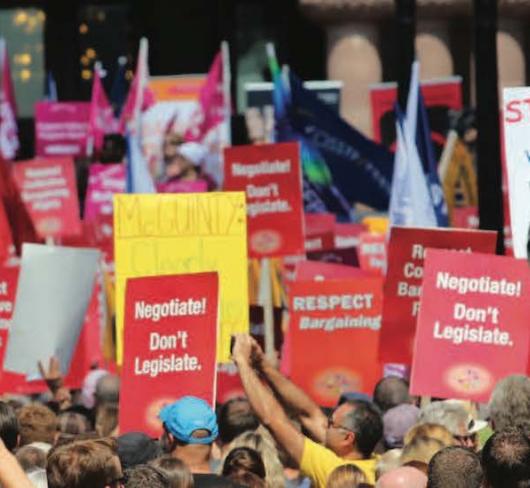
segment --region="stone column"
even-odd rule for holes
[[[420,62],[420,79],[425,80],[436,78],[445,77],[453,75],[453,59],[450,51],[449,42],[449,31],[448,20],[418,20],[416,40],[416,50],[418,59]]]
[[[500,100],[502,101],[502,88],[512,86],[525,86],[526,78],[526,72],[524,48],[524,30],[522,21],[511,19],[500,19],[498,26],[497,40],[498,58],[499,88],[501,91],[501,96]]]
[[[331,25],[328,29],[328,49],[327,70],[328,78],[334,80],[340,80],[344,82],[341,104],[341,115],[348,121],[367,136],[371,137],[373,132],[369,91],[369,85],[382,81],[382,65],[377,45],[379,36],[378,28],[370,22],[365,21],[361,23],[353,22],[336,25]]]

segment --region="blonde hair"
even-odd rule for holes
[[[255,450],[260,454],[265,467],[266,477],[266,483],[268,488],[282,488],[286,485],[283,471],[283,467],[280,461],[277,448],[271,435],[264,429],[258,429],[255,431],[246,432],[238,436],[229,444],[229,448],[226,450],[227,454],[236,447],[247,447]],[[226,456],[225,454],[220,465],[223,466]]]
[[[438,440],[446,447],[455,445],[455,441],[453,436],[448,429],[441,425],[432,423],[425,423],[421,424],[418,424],[412,427],[404,436],[404,445],[410,444],[416,437],[423,437]]]
[[[420,437],[416,436],[412,441],[403,448],[400,461],[402,465],[412,461],[419,461],[428,464],[433,456],[442,449],[446,447],[440,440],[427,437]]]
[[[388,472],[401,466],[401,459],[402,449],[390,449],[380,456],[377,462],[376,467],[376,480],[384,474]]]
[[[365,474],[356,466],[352,464],[344,464],[334,469],[329,476],[326,484],[326,488],[356,488],[361,483],[366,483],[367,481]]]

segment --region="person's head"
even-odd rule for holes
[[[110,374],[106,374],[99,377],[96,382],[95,391],[95,404],[98,406],[109,403],[112,404],[119,404],[120,378],[116,375]]]
[[[352,453],[358,453],[361,457],[366,458],[370,457],[376,445],[382,437],[383,431],[383,426],[381,416],[377,408],[370,402],[358,401],[349,401],[336,408],[328,420],[328,427],[326,431],[326,438],[325,442],[326,446],[340,456],[343,457]]]
[[[489,411],[492,428],[496,431],[500,431],[512,428],[516,428],[530,434],[530,377],[519,375],[513,375],[505,378],[498,382],[492,393],[489,404]]]
[[[436,454],[430,461],[428,471],[428,488],[481,488],[484,480],[484,477],[479,457],[470,449],[459,446],[452,446],[443,449]]]
[[[42,442],[53,445],[58,432],[58,426],[57,417],[54,412],[44,405],[34,403],[21,408],[18,414],[18,418],[20,429],[20,444],[21,446],[36,442]]]
[[[116,430],[118,426],[118,420],[119,408],[118,404],[112,403],[107,403],[100,406],[97,411],[96,415],[95,424],[95,429],[99,436],[104,437],[111,436]]]
[[[476,450],[478,446],[477,439],[477,432],[487,423],[474,420],[466,409],[460,404],[448,401],[440,401],[429,404],[420,412],[419,423],[434,423],[444,426],[452,435],[458,445]]]
[[[171,488],[193,488],[193,478],[187,466],[180,460],[174,457],[168,456],[162,456],[148,463],[153,466],[163,473],[169,482]]]
[[[236,486],[243,488],[267,488],[270,486],[263,479],[250,472],[241,472],[238,474],[233,474],[227,478]]]
[[[402,449],[390,449],[382,454],[377,461],[375,473],[377,480],[384,474],[401,466],[401,459]]]
[[[46,463],[47,453],[41,449],[37,447],[30,445],[26,445],[17,450],[15,456],[19,464],[26,473],[32,469],[39,468],[46,469]]]
[[[409,444],[406,444],[402,450],[401,457],[401,465],[411,462],[421,462],[427,464],[429,463],[433,456],[445,447],[443,443],[436,439],[425,437],[420,437],[416,436]]]
[[[161,471],[155,467],[146,464],[142,464],[126,470],[125,474],[126,484],[125,483],[126,488],[171,488],[169,481]]]
[[[9,451],[13,452],[18,445],[20,432],[18,419],[14,409],[8,404],[4,402],[0,402],[0,437]]]
[[[152,439],[144,433],[136,432],[131,432],[126,434],[122,435],[117,438],[117,452],[123,469],[128,469],[141,464],[145,464],[157,458],[162,454],[162,450],[158,441]]]
[[[219,437],[222,444],[227,444],[242,433],[255,430],[259,425],[259,421],[252,410],[250,404],[246,398],[233,398],[223,404],[220,408],[218,413]]]
[[[49,488],[122,488],[124,484],[124,476],[116,450],[115,442],[110,439],[100,439],[87,441],[78,441],[53,449],[49,454],[46,468]]]
[[[246,447],[238,447],[229,452],[224,462],[222,470],[222,475],[228,477],[232,475],[238,475],[244,472],[250,472],[259,477],[265,480],[266,476],[265,466],[260,455],[256,450]]]
[[[409,387],[407,382],[402,378],[395,376],[388,376],[380,380],[375,387],[373,397],[374,403],[380,408],[383,413],[392,408],[405,403],[410,403],[411,399],[409,393]]]
[[[109,374],[106,370],[100,369],[96,369],[94,370],[90,370],[86,375],[83,381],[80,399],[81,403],[85,408],[90,409],[94,408],[96,401],[96,386],[99,379]]]
[[[455,445],[456,442],[452,434],[444,427],[438,424],[428,423],[422,423],[414,426],[404,435],[404,444],[406,445],[411,443],[416,437],[423,438],[431,438],[440,441],[444,447]]]
[[[404,436],[417,422],[420,410],[415,406],[411,404],[403,404],[389,409],[383,416],[383,435],[386,449],[399,448],[404,445]]]
[[[87,417],[79,413],[73,412],[63,412],[57,416],[58,422],[58,428],[61,433],[76,435],[83,434],[91,431],[91,426],[89,421]]]
[[[417,469],[410,467],[400,467],[386,473],[379,478],[376,484],[376,488],[425,488],[427,483],[427,476]]]
[[[205,458],[209,457],[212,445],[218,435],[218,428],[216,416],[212,409],[204,400],[190,396],[185,396],[173,403],[165,406],[160,412],[159,417],[162,422],[164,430],[162,443],[166,451],[175,455],[180,451],[192,452]]]
[[[366,483],[367,481],[366,477],[362,471],[356,466],[352,464],[345,464],[334,469],[329,476],[326,484],[326,488],[357,488],[360,483]]]
[[[516,429],[511,429],[501,432],[497,432],[489,438],[482,450],[482,464],[487,484],[491,488],[517,488],[530,487],[530,441],[526,435],[521,431]]]

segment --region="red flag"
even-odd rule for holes
[[[0,82],[0,156],[8,160],[13,160],[19,147],[18,132],[16,118],[16,105],[15,94],[11,78],[9,61],[6,43],[4,39],[0,38],[0,71],[1,75]]]

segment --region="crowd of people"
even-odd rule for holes
[[[237,366],[246,396],[233,398],[213,410],[204,400],[187,395],[163,407],[159,414],[162,435],[156,440],[141,432],[119,432],[119,377],[100,369],[88,371],[81,390],[73,392],[65,388],[55,360],[41,370],[50,391],[37,397],[5,396],[0,405],[0,485],[5,488],[140,488],[242,487],[257,488],[367,488],[521,488],[530,486],[530,377],[509,375],[496,385],[488,405],[475,405],[465,401],[415,398],[410,395],[406,380],[396,376],[383,377],[375,387],[372,397],[356,392],[344,392],[332,411],[321,408],[303,391],[278,371],[251,336],[241,334],[235,340],[231,357]]]

